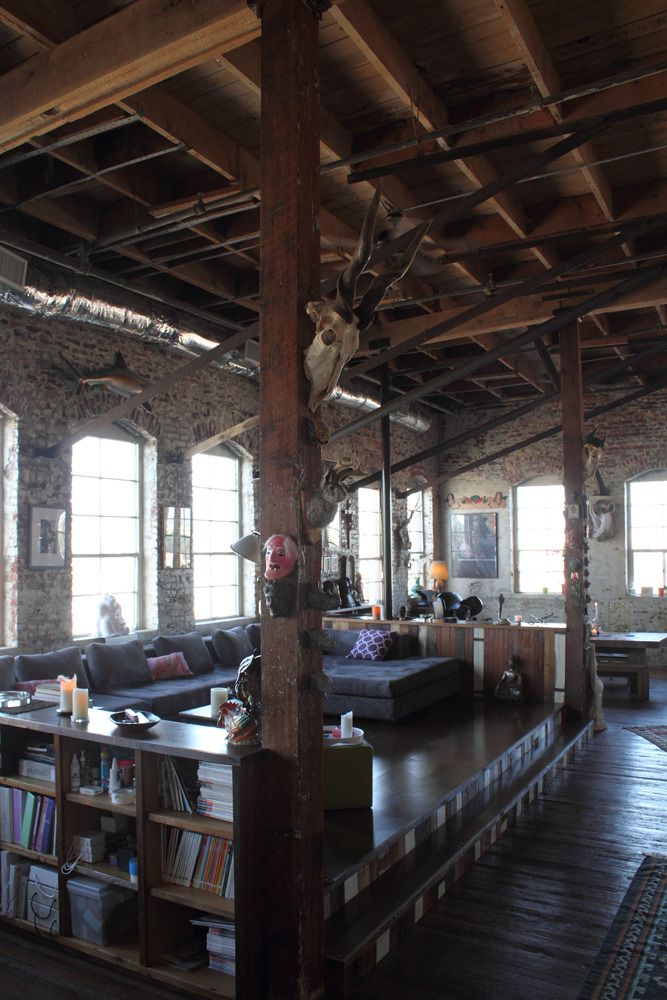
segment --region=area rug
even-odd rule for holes
[[[659,747],[663,750],[667,751],[667,725],[645,725],[641,726],[630,726],[622,727],[637,734]]]
[[[650,855],[645,857],[629,887],[579,995],[579,1000],[663,1000],[667,997],[667,856]]]

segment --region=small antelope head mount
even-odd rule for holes
[[[386,271],[374,278],[355,308],[356,283],[367,266],[373,247],[375,226],[380,202],[380,190],[376,191],[367,211],[358,242],[351,259],[339,276],[335,300],[320,300],[307,302],[306,312],[316,325],[314,339],[304,353],[305,373],[311,385],[309,408],[313,412],[334,392],[344,365],[355,355],[359,345],[359,333],[371,325],[378,307],[387,290],[407,273],[431,222],[415,227],[413,238],[391,259]]]

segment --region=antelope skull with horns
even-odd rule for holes
[[[313,412],[334,392],[344,365],[353,357],[359,347],[359,333],[371,325],[377,309],[388,288],[406,274],[430,225],[430,221],[415,228],[412,238],[390,261],[386,271],[374,278],[355,309],[356,284],[368,263],[372,252],[375,226],[381,193],[377,190],[368,208],[357,245],[350,261],[338,277],[335,301],[321,300],[307,302],[306,312],[316,326],[314,339],[304,353],[305,373],[311,385],[309,408]]]

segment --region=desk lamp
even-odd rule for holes
[[[243,558],[258,564],[260,563],[261,553],[260,535],[256,530],[235,541],[230,544],[230,549]]]
[[[436,593],[441,593],[444,589],[444,584],[448,577],[448,569],[446,563],[441,560],[437,560],[432,562],[429,573],[430,578],[434,581],[434,585]]]

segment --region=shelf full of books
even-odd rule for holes
[[[114,962],[121,946],[135,971],[210,998],[228,997],[243,1000],[262,995],[256,958],[261,942],[263,849],[261,816],[266,752],[259,748],[233,748],[228,751],[218,730],[164,720],[145,741],[123,739],[101,711],[92,714],[84,730],[57,714],[55,706],[16,715],[0,715],[0,851],[3,917],[48,934],[70,947],[94,951],[97,958]],[[112,772],[126,762],[134,801],[116,804],[104,786],[107,756]],[[142,916],[129,931],[129,938],[115,939],[115,913],[122,904]],[[90,917],[97,919],[95,936],[89,938]]]

